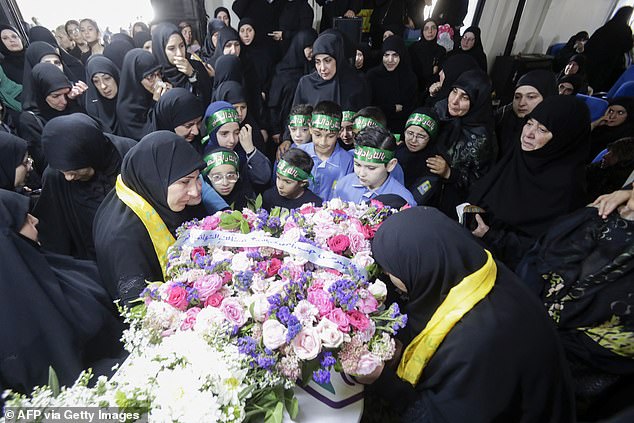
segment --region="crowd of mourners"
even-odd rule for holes
[[[149,281],[163,281],[166,252],[182,223],[230,208],[239,210],[261,199],[263,208],[296,208],[337,198],[358,203],[378,200],[402,210],[382,224],[372,244],[374,257],[391,281],[391,299],[402,303],[410,320],[399,337],[397,358],[358,380],[367,384],[365,421],[491,421],[562,422],[598,419],[630,407],[634,383],[634,194],[626,182],[634,169],[634,97],[611,97],[606,113],[592,122],[588,106],[575,95],[608,91],[628,65],[632,48],[631,7],[625,7],[591,35],[579,32],[555,56],[552,70],[533,70],[517,79],[512,102],[494,109],[487,60],[479,27],[461,28],[467,2],[439,2],[431,18],[417,22],[405,1],[377,1],[370,23],[371,45],[333,28],[333,17],[355,17],[360,11],[359,0],[316,1],[323,8],[319,33],[313,28],[314,12],[306,1],[234,0],[232,8],[240,20],[236,25],[226,7],[217,8],[199,38],[189,22],[137,22],[128,30],[105,37],[94,19],[70,20],[54,29],[30,26],[27,40],[12,26],[0,24],[0,254],[0,297],[3,341],[0,345],[0,388],[26,392],[45,382],[51,365],[63,384],[71,384],[84,367],[103,375],[125,358],[119,339],[123,327],[112,301],[132,305]],[[418,358],[427,329],[458,309],[460,313],[431,352]],[[422,363],[413,380],[400,378],[399,354]]]

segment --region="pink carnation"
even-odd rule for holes
[[[361,251],[369,249],[369,245],[365,238],[364,234],[356,231],[351,231],[349,234],[350,246],[350,250],[352,254],[356,254]]]
[[[347,316],[350,324],[358,330],[363,331],[367,330],[370,326],[370,319],[363,313],[357,310],[353,310],[348,312]]]
[[[350,239],[345,235],[340,234],[332,237],[327,240],[327,244],[331,251],[337,254],[341,254],[349,248],[350,244]]]
[[[216,292],[223,286],[223,282],[219,274],[212,274],[210,275],[206,275],[201,277],[194,282],[193,286],[198,292],[200,300],[204,302],[208,297]]]
[[[223,296],[220,292],[216,292],[207,297],[204,304],[206,308],[207,307],[211,306],[212,307],[219,307],[222,302],[224,297]]]
[[[350,323],[348,317],[344,311],[340,308],[334,308],[327,316],[328,319],[337,324],[339,330],[345,333],[349,332],[350,328]]]
[[[271,258],[267,263],[266,271],[266,275],[267,277],[271,277],[277,274],[282,265],[282,261],[280,259],[276,258]]]
[[[315,213],[316,210],[314,206],[310,203],[305,203],[307,204],[302,205],[299,210],[300,214],[304,214],[303,215],[307,214],[311,214]]]
[[[329,313],[334,308],[331,300],[331,296],[323,290],[317,290],[313,291],[308,292],[307,300],[317,308],[321,317]]]
[[[188,330],[192,329],[196,321],[197,314],[202,310],[198,307],[194,307],[187,310],[186,313],[185,319],[183,321],[181,325],[181,330],[185,331]]]
[[[232,281],[233,276],[231,272],[225,271],[222,277],[222,283],[225,284],[226,284]]]
[[[357,307],[362,313],[368,314],[374,312],[378,309],[378,302],[374,296],[369,293],[363,297],[360,296],[358,300]]]
[[[182,286],[172,285],[168,290],[168,298],[167,302],[174,307],[182,311],[186,309],[189,303],[187,297],[187,292]]]
[[[218,226],[220,222],[220,217],[214,215],[212,216],[208,216],[203,219],[202,226],[204,230],[215,230]]]

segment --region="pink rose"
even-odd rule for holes
[[[374,312],[378,309],[378,302],[375,297],[365,290],[361,290],[367,292],[367,296],[360,292],[359,298],[357,303],[357,307],[362,313],[367,314]]]
[[[187,297],[187,292],[182,286],[172,285],[168,290],[168,298],[167,302],[174,307],[182,311],[186,309],[189,303]]]
[[[225,284],[226,284],[232,281],[233,276],[231,272],[225,271],[222,277],[222,283]]]
[[[307,300],[317,308],[321,317],[329,313],[334,307],[329,294],[322,290],[316,290],[314,291],[309,291],[308,293]]]
[[[203,257],[206,255],[206,252],[204,248],[202,247],[196,247],[192,249],[191,254],[191,258],[194,262],[198,256]]]
[[[380,358],[370,352],[364,352],[357,363],[355,375],[368,375],[372,373],[381,363]]]
[[[298,226],[296,222],[292,220],[287,220],[285,224],[284,225],[283,231],[286,232],[292,229],[298,228]]]
[[[315,208],[311,203],[307,203],[303,205],[302,205],[299,210],[300,214],[306,215],[304,214],[310,214],[315,213]]]
[[[363,234],[356,231],[352,231],[349,233],[350,249],[352,254],[356,254],[362,251],[369,250],[369,244],[366,240]]]
[[[327,318],[323,318],[317,325],[316,330],[322,342],[323,347],[328,348],[336,348],[340,347],[344,340],[344,334],[339,330],[338,325]]]
[[[200,300],[203,302],[211,295],[218,291],[222,287],[223,283],[220,275],[216,274],[212,274],[210,275],[206,275],[201,277],[194,282],[193,286],[198,292]]]
[[[367,239],[373,239],[376,232],[376,230],[369,226],[362,226],[362,232],[366,240]]]
[[[266,271],[266,277],[271,277],[277,274],[282,265],[282,261],[277,258],[273,258],[268,261]]]
[[[370,204],[372,206],[378,208],[383,208],[386,206],[380,201],[375,199],[371,199]]]
[[[334,308],[327,316],[328,319],[337,324],[339,330],[345,333],[349,332],[350,329],[348,316],[346,314],[341,308]]]
[[[337,254],[341,254],[347,250],[350,245],[350,239],[345,235],[340,234],[332,237],[327,240],[327,244],[331,251]]]
[[[233,298],[225,298],[222,302],[220,308],[224,315],[227,321],[240,327],[244,325],[247,322],[248,318],[242,305],[237,299]]]
[[[186,312],[185,318],[182,323],[181,326],[181,330],[185,331],[188,330],[192,329],[196,322],[196,318],[198,314],[201,310],[199,307],[195,307],[188,309]]]
[[[204,230],[215,230],[218,226],[221,220],[219,216],[214,215],[212,216],[208,216],[203,219],[202,226]]]
[[[295,337],[291,342],[291,344],[295,353],[300,360],[311,360],[317,357],[317,356],[321,350],[321,342],[314,328],[303,328]]]
[[[349,323],[359,331],[364,331],[370,327],[370,319],[363,313],[357,310],[351,310],[347,315]]]
[[[283,324],[276,320],[271,319],[265,321],[262,326],[262,338],[264,346],[270,349],[275,350],[286,343],[287,328]]]
[[[224,298],[222,294],[218,292],[215,292],[206,298],[204,305],[207,307],[211,306],[212,307],[219,307],[221,304]]]

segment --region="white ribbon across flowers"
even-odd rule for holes
[[[319,266],[330,268],[346,273],[351,267],[356,269],[367,279],[366,271],[357,267],[350,259],[304,242],[296,241],[292,242],[269,236],[262,232],[245,234],[232,232],[196,229],[189,229],[189,237],[180,237],[171,248],[181,248],[185,246],[196,247],[216,246],[237,247],[270,247],[304,259]]]

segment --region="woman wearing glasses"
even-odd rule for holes
[[[634,135],[634,100],[630,97],[618,97],[610,100],[609,105],[604,115],[600,118],[592,123],[590,161],[593,159],[611,143],[622,138]]]
[[[129,51],[124,59],[120,76],[120,92],[126,94],[118,96],[116,111],[120,134],[133,139],[138,140],[150,132],[154,126],[154,107],[159,98],[172,87],[170,83],[162,81],[161,67],[155,57],[149,52],[142,49],[136,48]]]

